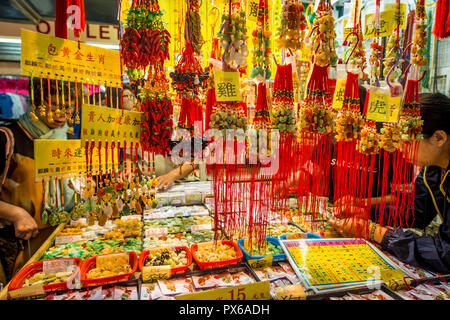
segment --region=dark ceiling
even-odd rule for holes
[[[117,24],[117,16],[118,0],[85,0],[85,18],[87,23],[108,24]],[[50,20],[55,19],[55,4],[57,0],[22,0],[25,2],[37,12],[43,19]],[[0,20],[3,21],[16,21],[14,22],[25,21],[30,22],[26,16],[21,12],[8,0],[0,0]]]

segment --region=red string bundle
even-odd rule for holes
[[[85,19],[84,0],[57,0],[55,12],[56,12],[55,27],[55,36],[62,38],[67,39],[67,32],[68,10],[71,6],[75,6],[79,9],[80,17],[76,16],[73,18],[78,19],[79,17],[79,21],[75,21],[74,30],[74,36],[79,37],[81,32],[85,30]],[[78,23],[80,28],[76,28]],[[77,14],[77,11],[74,13]]]
[[[328,90],[328,66],[322,67],[314,63],[310,78],[307,87],[307,92],[305,100],[300,104],[299,115],[300,147],[300,157],[299,161],[300,169],[300,173],[296,182],[298,186],[297,191],[298,208],[304,208],[310,213],[313,223],[317,222],[318,212],[321,204],[321,199],[328,197],[329,191],[329,185],[330,167],[332,151],[332,130],[334,113],[331,107],[331,96]]]
[[[289,200],[290,182],[292,181],[298,165],[299,150],[299,146],[296,139],[294,120],[294,98],[293,83],[292,64],[286,65],[278,65],[275,77],[273,91],[272,124],[272,128],[278,130],[280,134],[280,141],[278,146],[279,158],[279,166],[278,170],[272,179],[272,192],[271,196],[272,204],[272,208],[281,209],[287,209],[289,205]]]
[[[450,36],[450,1],[446,0],[437,0],[436,4],[436,8],[435,21],[433,29],[433,33],[437,38],[442,39],[446,38]]]

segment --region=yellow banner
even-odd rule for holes
[[[122,115],[122,110],[85,104],[82,109],[82,125],[81,134],[82,144],[84,145],[85,141],[107,141],[111,142],[114,141],[127,142],[129,148],[129,143],[134,142],[132,143],[140,142],[140,122],[142,112],[124,111],[123,116]]]
[[[380,25],[379,36],[381,37],[390,36],[393,31],[393,11],[384,11],[380,13]],[[365,16],[365,21],[364,38],[374,38],[375,28],[374,30],[375,18],[375,14],[369,14]]]
[[[241,101],[240,87],[239,82],[239,72],[228,72],[216,71],[214,74],[214,78],[216,94],[216,101]]]
[[[120,53],[116,51],[88,45],[81,43],[79,48],[77,42],[22,29],[21,32],[21,66],[23,75],[28,76],[32,73],[36,77],[40,76],[47,77],[48,74],[52,78],[63,77],[67,80],[73,81],[77,78],[79,82],[98,80],[106,81],[114,86],[121,86]]]
[[[259,0],[248,0],[247,3],[247,10],[246,12],[248,21],[257,22],[258,13],[259,9]]]
[[[337,80],[336,83],[336,87],[334,95],[332,107],[335,109],[342,109],[343,105],[345,88],[346,86],[346,80]]]
[[[209,290],[201,292],[194,293],[181,295],[176,296],[176,300],[270,300],[270,281],[265,281],[263,282],[259,282],[233,287]]]
[[[370,92],[368,108],[367,113],[367,119],[372,120],[378,122],[386,122],[388,119],[388,111],[390,99],[390,95],[384,93]]]

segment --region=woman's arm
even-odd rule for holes
[[[37,236],[38,232],[38,228],[37,224],[31,215],[21,207],[15,206],[5,202],[0,201],[0,218],[11,222],[14,224],[15,232],[16,237],[28,240],[33,237]]]
[[[401,229],[394,230],[379,226],[378,224],[370,223],[369,228],[369,235],[365,235],[365,238],[380,244],[382,248],[397,257],[399,260],[414,266],[422,267],[443,274],[448,274],[450,271],[450,243],[448,239],[450,239],[450,230],[447,228],[440,228],[436,237],[428,236],[420,236],[411,231],[404,231]],[[355,225],[359,224],[359,227],[367,227],[367,222],[360,219],[355,219],[351,220],[331,220],[330,222],[337,230],[346,235],[354,236]],[[443,224],[449,223],[445,220]]]
[[[171,186],[175,181],[186,177],[190,174],[196,169],[198,169],[199,166],[195,164],[194,165],[190,164],[182,164],[181,167],[176,168],[164,175],[157,178],[158,183],[157,186],[158,189],[165,189]]]

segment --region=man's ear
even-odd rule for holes
[[[446,144],[449,139],[449,135],[444,131],[442,130],[439,130],[435,131],[432,137],[433,143],[434,144],[438,147],[441,147]]]

